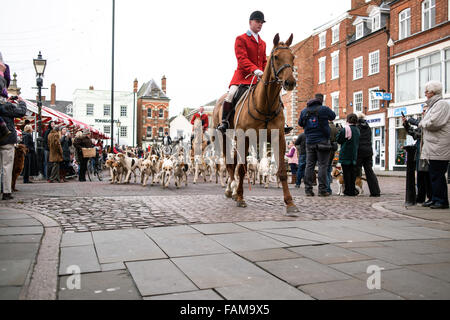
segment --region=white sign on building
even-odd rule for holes
[[[78,89],[74,92],[73,101],[73,117],[111,136],[111,91],[103,90]],[[134,99],[134,92],[114,91],[114,133],[114,143],[121,145],[127,145],[131,146],[135,140],[135,121],[136,120],[133,116],[135,112]],[[120,121],[120,127],[117,125]]]

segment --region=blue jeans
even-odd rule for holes
[[[299,156],[298,166],[297,173],[296,181],[296,185],[300,186],[301,182],[301,181],[304,177],[305,173],[306,161],[306,154]]]

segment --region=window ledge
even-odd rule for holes
[[[376,75],[380,73],[379,71],[374,73],[369,73],[368,76]]]

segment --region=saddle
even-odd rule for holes
[[[249,89],[250,87],[251,86],[247,85],[240,84],[232,100],[232,109],[228,115],[227,120],[227,121],[231,121],[228,119],[232,119],[234,118],[236,109],[235,108],[239,103],[240,101]],[[230,122],[230,126],[232,127],[233,126]]]

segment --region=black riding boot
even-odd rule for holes
[[[229,127],[229,120],[228,122],[229,115],[232,110],[232,103],[225,101],[224,100],[222,111],[222,121],[221,125],[216,129],[220,130],[223,133],[227,132],[226,131]]]

